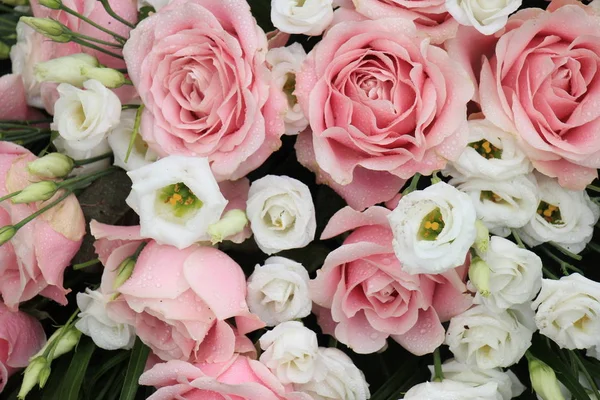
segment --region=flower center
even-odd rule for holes
[[[480,200],[483,201],[487,200],[497,204],[506,203],[506,202],[503,197],[497,194],[492,191],[481,191],[480,196]]]
[[[502,149],[495,146],[485,139],[477,142],[470,143],[469,146],[476,150],[481,156],[487,159],[491,159],[496,158],[500,159],[502,156]]]
[[[162,206],[167,206],[172,215],[178,218],[183,218],[196,211],[202,207],[203,203],[183,182],[178,183],[166,186],[160,190],[156,202]]]
[[[445,224],[439,206],[425,216],[422,221],[418,234],[419,239],[424,240],[432,241],[437,239],[437,238],[444,228]]]
[[[559,207],[548,203],[544,201],[540,201],[537,211],[537,213],[543,217],[546,221],[554,225],[563,223],[562,216]]]
[[[263,217],[265,224],[275,231],[286,231],[294,226],[296,217],[289,210],[285,205],[285,196],[274,196],[265,202],[265,205]]]
[[[286,75],[286,80],[284,85],[283,88],[284,93],[286,94],[288,103],[290,107],[292,107],[297,103],[297,99],[295,95],[293,94],[295,90],[296,82],[296,78],[295,74],[289,73],[287,74]]]
[[[586,315],[574,322],[573,326],[579,330],[584,331],[587,324],[587,323],[592,320],[588,317],[587,313]]]

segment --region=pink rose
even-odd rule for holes
[[[389,18],[401,18],[410,20],[414,22],[418,30],[425,33],[431,37],[433,43],[439,44],[454,36],[458,28],[458,23],[448,12],[445,5],[445,0],[343,0],[338,2],[344,7],[348,7],[355,10],[366,17],[373,20]]]
[[[156,365],[140,377],[140,385],[154,386],[159,389],[147,399],[152,400],[168,400],[176,398],[183,400],[203,399],[220,400],[234,399],[239,400],[280,400],[284,399],[295,400],[311,400],[310,396],[300,393],[295,393],[284,387],[270,371],[261,363],[243,356],[236,355],[225,362],[209,364],[192,364],[175,360]]]
[[[229,359],[235,351],[248,351],[242,335],[263,327],[264,323],[249,311],[245,300],[246,292],[245,276],[239,265],[224,253],[214,248],[195,245],[182,250],[149,241],[139,256],[132,275],[118,290],[120,296],[109,304],[108,311],[114,320],[135,326],[137,335],[163,360],[173,360],[220,362]],[[109,226],[92,221],[90,228],[96,239],[95,248],[105,268],[102,278],[101,289],[104,294],[115,294],[113,286],[119,264],[133,254],[142,242],[138,226],[130,227]],[[234,317],[237,331],[225,321]]]
[[[28,106],[26,96],[26,92],[23,81],[20,75],[12,74],[8,74],[0,77],[0,95],[3,99],[0,103],[0,120],[29,120],[42,119],[43,115],[38,111]]]
[[[287,99],[280,93],[269,94],[269,72],[265,64],[267,38],[252,16],[248,3],[243,0],[175,0],[155,14],[140,23],[125,46],[124,53],[130,75],[146,108],[143,115],[141,134],[152,149],[161,155],[172,154],[198,155],[208,158],[217,180],[237,179],[260,166],[271,153],[279,148],[284,128],[281,110],[285,109]]]
[[[469,308],[473,299],[466,291],[464,280],[467,268],[463,266],[442,275],[413,275],[403,272],[401,263],[395,256],[392,244],[393,235],[387,220],[390,210],[380,207],[372,207],[361,213],[347,207],[332,216],[320,239],[327,239],[353,229],[341,247],[330,253],[316,277],[311,283],[311,296],[315,304],[319,322],[325,333],[331,334],[358,353],[371,353],[380,350],[390,336],[407,350],[417,355],[430,353],[443,343],[445,335],[442,323]]]
[[[570,1],[553,1],[546,11],[539,9],[525,9],[511,16],[504,31],[493,37],[484,39],[472,29],[461,27],[457,39],[448,45],[453,56],[468,65],[472,61],[479,61],[485,53],[480,75],[477,63],[471,66],[474,76],[479,78],[479,99],[483,113],[487,119],[504,130],[518,134],[521,144],[537,170],[546,175],[558,178],[560,185],[573,190],[582,190],[597,177],[597,170],[600,166],[600,141],[596,135],[600,125],[600,76],[597,71],[600,60],[600,18],[591,7],[580,5],[569,5]]]
[[[1,394],[9,377],[19,369],[27,366],[30,358],[42,348],[46,341],[46,337],[43,329],[39,321],[29,315],[19,311],[11,311],[4,303],[0,302],[0,392]]]
[[[419,33],[412,21],[397,18],[340,22],[331,28],[320,43],[312,50],[298,75],[295,93],[309,120],[313,139],[301,141],[296,146],[300,162],[305,154],[314,151],[315,163],[306,165],[328,180],[347,187],[344,192],[352,193],[358,200],[351,206],[360,209],[391,199],[408,179],[418,172],[425,174],[444,167],[448,159],[456,159],[467,143],[466,116],[466,105],[473,93],[473,85],[465,72],[441,49],[429,44],[429,38]]]
[[[83,214],[76,197],[72,195],[58,205],[22,227],[11,240],[3,245],[0,250],[0,293],[5,304],[12,310],[16,310],[20,302],[26,301],[39,294],[66,306],[67,302],[65,295],[70,291],[63,288],[63,272],[79,249],[85,230],[85,222]],[[37,158],[25,148],[8,142],[0,142],[0,197],[24,188],[37,179],[27,171],[27,164]],[[61,195],[61,193],[46,202],[26,204],[13,204],[9,201],[0,202],[0,226],[13,225],[24,219]]]

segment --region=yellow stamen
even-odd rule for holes
[[[431,229],[432,225],[433,224],[429,221],[426,221],[424,227],[427,229]]]
[[[438,230],[440,226],[438,222],[433,222],[431,225],[431,229],[435,231],[437,231]]]
[[[482,146],[484,149],[486,153],[490,153],[492,151],[491,146],[489,142],[485,141],[486,142],[483,142]]]

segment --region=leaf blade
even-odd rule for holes
[[[139,386],[138,382],[139,378],[143,371],[150,350],[146,345],[142,343],[140,339],[136,337],[136,341],[132,351],[127,369],[127,371],[120,395],[119,400],[134,400]]]

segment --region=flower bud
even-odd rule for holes
[[[82,333],[73,326],[72,326],[61,336],[60,341],[56,344],[52,358],[53,360],[71,351],[78,343]],[[57,332],[65,329],[64,325]]]
[[[534,391],[544,400],[566,400],[561,392],[554,370],[540,360],[528,354],[527,357],[529,364],[530,377]]]
[[[477,290],[482,296],[487,297],[490,295],[490,277],[491,273],[489,267],[485,261],[478,257],[475,257],[472,261],[470,265],[468,274],[471,283]]]
[[[60,0],[38,0],[39,4],[43,6],[48,8],[57,10],[61,8],[62,4],[62,1]]]
[[[122,86],[127,81],[123,73],[114,69],[108,68],[95,68],[83,67],[81,69],[81,73],[85,78],[90,79],[94,79],[100,82],[108,88],[117,88]]]
[[[26,395],[40,382],[40,376],[47,367],[49,370],[49,363],[45,357],[40,356],[31,360],[29,364],[25,370],[22,384],[18,394],[18,399],[25,399]]]
[[[476,220],[475,224],[476,230],[476,237],[475,241],[474,246],[478,253],[486,253],[489,247],[489,230],[481,220]]]
[[[232,236],[241,232],[249,222],[244,211],[237,209],[229,211],[217,222],[209,226],[207,230],[209,235],[210,235],[212,244],[220,243],[226,238]]]
[[[13,238],[17,231],[14,226],[10,225],[6,225],[8,226],[1,227],[0,230],[0,246],[1,246]]]
[[[90,79],[83,74],[82,70],[91,68],[95,68],[100,65],[97,59],[90,55],[83,53],[79,53],[71,55],[57,58],[44,62],[39,63],[35,65],[34,69],[36,80],[40,82],[68,83],[74,86],[81,87],[85,81]]]
[[[1,41],[0,42],[0,60],[4,60],[9,58],[10,54],[10,46],[9,46],[5,43]]]
[[[38,376],[39,386],[40,388],[44,388],[44,387],[48,380],[50,376],[51,372],[50,364],[48,363],[46,367],[41,370]]]
[[[49,199],[55,194],[58,189],[58,185],[52,181],[43,181],[41,182],[33,183],[25,188],[16,196],[11,198],[12,203],[15,204],[30,203],[38,201],[44,201]]]
[[[61,178],[67,176],[72,170],[74,166],[74,162],[73,159],[60,153],[51,153],[28,164],[28,171],[35,176],[48,179]]]
[[[72,37],[71,31],[65,26],[57,21],[50,18],[20,17],[20,20],[31,27],[39,33],[56,42],[66,43],[70,41]]]
[[[119,265],[117,274],[112,288],[116,290],[126,282],[131,276],[135,267],[136,260],[132,257],[128,257]]]

